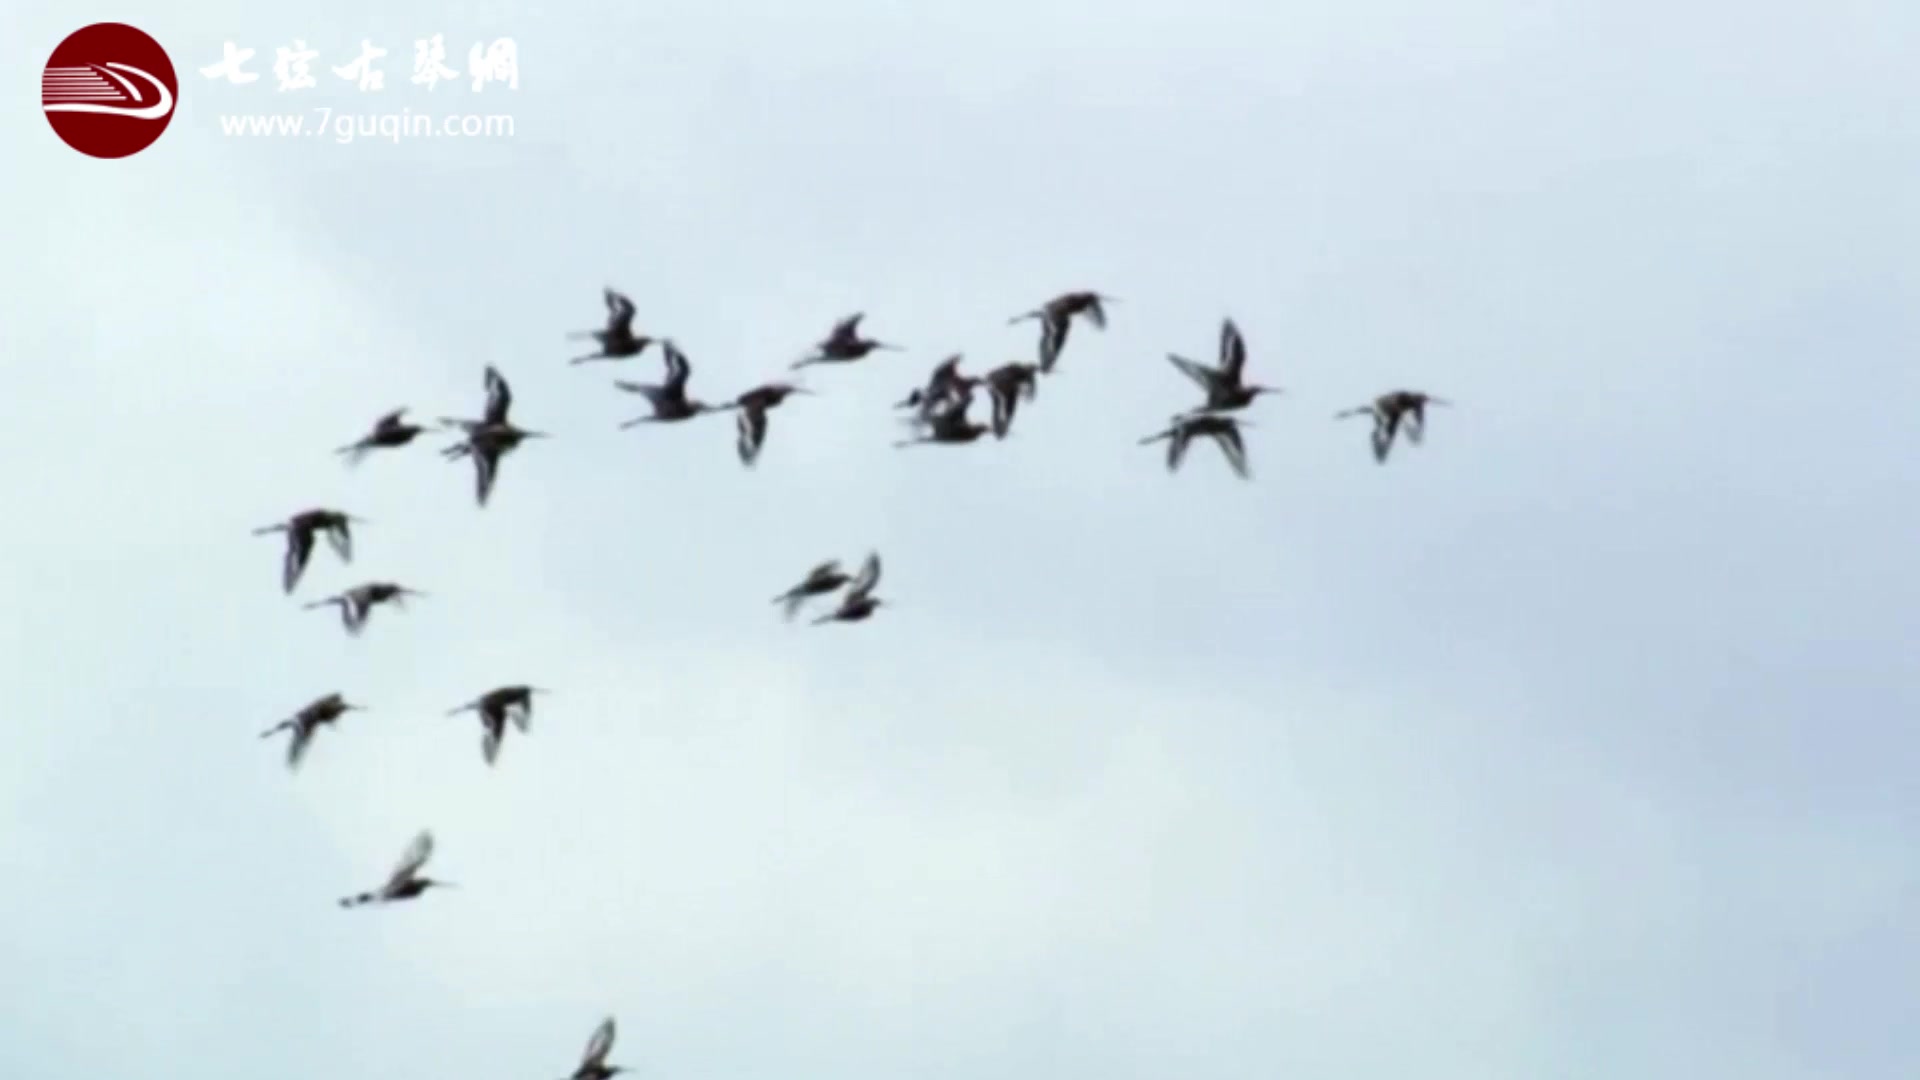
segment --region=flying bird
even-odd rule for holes
[[[736,449],[742,464],[749,467],[754,465],[765,440],[768,423],[768,412],[782,403],[790,395],[812,393],[803,387],[786,383],[768,383],[740,394],[729,407],[738,410]]]
[[[449,888],[454,887],[452,883],[422,876],[418,873],[433,852],[434,842],[430,832],[422,831],[412,841],[384,884],[377,889],[338,900],[340,907],[347,908],[374,903],[386,903],[413,899],[431,887]]]
[[[963,357],[960,353],[948,357],[935,367],[924,385],[914,390],[904,399],[896,404],[895,408],[915,408],[920,419],[927,419],[944,407],[958,404],[964,399],[970,399],[972,387],[980,382],[979,378],[961,375],[958,369]]]
[[[788,621],[792,620],[807,599],[836,591],[853,579],[842,570],[838,560],[829,560],[814,567],[803,581],[779,596],[773,598],[774,603],[783,605],[783,614]]]
[[[452,716],[471,710],[478,714],[483,728],[482,752],[487,765],[493,765],[497,758],[509,720],[524,734],[529,733],[533,694],[547,692],[539,688],[523,685],[499,687],[482,695],[473,701],[449,711],[447,715]]]
[[[327,694],[303,707],[291,717],[260,733],[263,739],[274,735],[283,730],[291,731],[291,738],[287,748],[286,763],[289,769],[297,769],[319,727],[333,723],[346,712],[359,710],[363,707],[347,703],[338,692]]]
[[[821,363],[843,363],[857,361],[876,351],[900,351],[902,347],[859,336],[859,326],[865,314],[855,313],[840,320],[815,348],[815,352],[791,365],[793,369]]]
[[[1451,402],[1422,392],[1398,390],[1379,395],[1369,404],[1337,413],[1335,419],[1364,415],[1372,418],[1373,426],[1370,439],[1376,462],[1385,463],[1396,436],[1403,431],[1409,442],[1419,446],[1424,432],[1425,410],[1428,405],[1449,406]]]
[[[351,524],[366,524],[362,519],[338,510],[316,508],[294,514],[285,521],[253,530],[254,535],[286,534],[286,545],[282,561],[282,584],[284,593],[291,594],[302,576],[312,553],[316,533],[322,534],[343,562],[350,562],[352,554]]]
[[[402,407],[385,414],[378,419],[369,433],[356,442],[337,448],[335,453],[342,455],[348,467],[358,465],[368,454],[377,449],[402,447],[410,443],[427,428],[422,425],[406,422],[402,419],[410,409]]]
[[[1180,371],[1200,386],[1206,395],[1206,402],[1195,412],[1223,412],[1241,409],[1249,405],[1259,394],[1281,392],[1278,388],[1246,383],[1242,379],[1248,351],[1243,337],[1232,319],[1225,319],[1221,325],[1218,365],[1210,367],[1176,354],[1169,354],[1168,359]]]
[[[1028,319],[1039,319],[1042,329],[1039,351],[1039,368],[1042,373],[1051,373],[1063,349],[1074,317],[1083,316],[1097,329],[1105,329],[1107,322],[1105,305],[1118,302],[1116,298],[1091,291],[1075,291],[1060,295],[1033,311],[1009,319],[1009,326]]]
[[[486,507],[495,483],[501,458],[528,439],[550,437],[542,432],[525,430],[504,421],[494,424],[462,422],[467,428],[467,438],[441,451],[449,461],[467,457],[473,461],[475,469],[475,494],[477,506]]]
[[[814,626],[834,621],[854,622],[866,619],[883,603],[882,598],[871,595],[881,576],[881,561],[876,551],[867,557],[858,575],[847,588],[837,609],[815,619]]]
[[[986,387],[992,407],[991,428],[996,438],[1004,438],[1009,431],[1020,399],[1033,400],[1037,391],[1039,369],[1037,365],[1020,362],[1012,362],[989,371],[981,380]]]
[[[968,415],[972,391],[967,387],[962,390],[962,398],[927,415],[916,415],[910,422],[922,432],[918,436],[894,443],[897,449],[924,443],[955,445],[971,443],[989,431],[988,426],[971,420]]]
[[[683,421],[706,413],[723,411],[725,407],[713,406],[687,397],[686,387],[691,371],[689,361],[673,342],[664,340],[661,344],[666,368],[666,380],[662,385],[644,384],[622,380],[613,383],[619,389],[644,396],[652,407],[652,414],[621,423],[620,429],[627,429],[642,423]]]
[[[622,1066],[606,1064],[605,1060],[611,1050],[616,1033],[615,1020],[610,1015],[597,1026],[584,1050],[580,1063],[568,1080],[608,1080],[618,1073],[631,1071]]]
[[[1235,473],[1244,479],[1251,477],[1241,430],[1243,424],[1231,417],[1203,412],[1175,417],[1169,429],[1139,441],[1144,445],[1165,439],[1169,441],[1167,465],[1169,471],[1177,470],[1192,439],[1199,437],[1209,437],[1218,444]]]
[[[310,610],[335,605],[339,606],[344,627],[351,636],[360,634],[373,607],[385,603],[403,608],[406,597],[424,597],[426,594],[398,584],[387,582],[369,582],[328,598],[303,605]]]
[[[599,345],[599,351],[575,357],[569,362],[575,364],[597,360],[622,360],[639,355],[657,339],[644,335],[636,335],[631,328],[636,309],[628,297],[609,287],[603,290],[603,298],[608,312],[605,327],[599,330],[578,332],[568,335],[571,340],[591,339]]]

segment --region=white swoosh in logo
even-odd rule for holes
[[[136,75],[150,83],[159,96],[153,105],[137,109],[119,105],[85,102],[42,104],[45,112],[64,112],[112,115],[151,120],[166,117],[173,105],[173,96],[163,83],[151,74],[130,65],[111,62],[104,65],[92,64],[88,66],[119,83],[130,97],[137,101],[140,96],[133,84],[125,78],[105,68],[110,68]]]

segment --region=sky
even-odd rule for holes
[[[0,12],[6,69],[29,74],[84,22],[131,21],[170,51],[182,88],[169,130],[136,157],[97,161],[66,148],[26,101],[1,115],[0,452],[10,462],[0,554],[0,672],[11,706],[0,770],[0,1077],[561,1077],[602,1015],[621,1024],[612,1060],[651,1078],[1350,1078],[1358,1080],[1911,1078],[1920,1067],[1920,962],[1919,510],[1920,174],[1920,9],[1905,3],[1176,2],[381,4],[287,13],[219,1]],[[636,403],[608,385],[659,365],[567,366],[610,284],[691,358],[693,394],[717,401],[773,377],[848,312],[907,351],[809,373],[750,471],[734,459],[728,418],[620,432]],[[1006,441],[900,450],[892,404],[951,352],[973,370],[1033,355],[1035,331],[1007,318],[1078,287],[1116,295],[1109,329],[1075,336]],[[471,416],[489,363],[513,381],[519,422],[555,435],[511,454],[486,510],[435,436],[347,471],[331,452],[391,408]],[[1244,329],[1251,377],[1286,388],[1249,410],[1250,483],[1199,444],[1176,475],[1142,438],[1194,397],[1165,354],[1210,357],[1222,317]],[[512,138],[355,141],[222,137],[219,116],[317,107],[512,114]],[[882,612],[861,625],[783,624],[769,600],[820,560],[883,553]],[[294,598],[279,593],[277,542],[248,532],[311,505],[365,516],[350,566],[321,547]],[[410,85],[411,42],[441,32],[458,68],[473,41],[516,41],[519,88]],[[1452,400],[1382,468],[1340,410],[1400,386]],[[438,839],[428,871],[460,886],[407,904],[340,912],[335,898],[375,886],[421,828]],[[493,685],[552,687],[489,770],[473,718],[443,715]],[[380,577],[429,594],[353,637],[301,603]],[[297,774],[258,732],[328,690],[369,706],[318,738]],[[300,38],[321,52],[318,89],[276,92],[272,50]],[[368,39],[388,48],[386,89],[363,93],[328,74]],[[248,86],[201,79],[228,39],[258,50]]]

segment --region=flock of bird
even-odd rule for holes
[[[908,410],[913,435],[894,445],[972,443],[986,435],[1007,436],[1020,402],[1034,400],[1041,377],[1055,370],[1076,319],[1104,331],[1113,296],[1075,290],[1008,321],[1038,320],[1041,329],[1036,362],[1014,361],[974,376],[961,372],[962,355],[948,356],[895,407]],[[567,336],[594,342],[595,351],[571,358],[570,364],[634,360],[656,345],[665,366],[661,383],[616,380],[613,387],[645,398],[650,412],[620,424],[622,430],[648,423],[676,423],[717,412],[736,412],[735,448],[742,465],[753,467],[767,438],[769,414],[793,395],[813,392],[793,382],[771,381],[745,391],[724,404],[709,404],[688,395],[691,364],[673,340],[634,331],[635,305],[610,287],[602,292],[607,315],[603,327]],[[1140,440],[1143,445],[1166,441],[1168,470],[1178,470],[1193,439],[1211,438],[1239,477],[1251,477],[1242,429],[1253,426],[1233,415],[1280,388],[1245,381],[1248,347],[1234,321],[1221,324],[1217,360],[1210,366],[1176,354],[1167,359],[1204,393],[1204,402],[1173,416],[1166,429]],[[512,388],[496,367],[484,371],[485,402],[479,419],[443,417],[433,426],[409,422],[407,407],[382,415],[365,436],[335,451],[351,467],[378,451],[402,448],[431,430],[458,430],[465,437],[441,450],[446,459],[472,461],[477,505],[486,507],[504,457],[527,440],[548,437],[511,422]],[[838,603],[813,623],[865,621],[884,601],[874,593],[882,573],[879,553],[869,553],[854,574],[833,558],[816,566],[797,584],[772,599],[790,621],[808,601],[838,592]],[[354,514],[317,507],[255,530],[255,535],[284,534],[280,587],[288,595],[295,591],[321,537],[344,563],[352,561]],[[1398,436],[1420,443],[1429,406],[1449,403],[1425,392],[1395,389],[1334,417],[1367,416],[1373,421],[1370,441],[1374,459],[1384,464]],[[483,761],[495,765],[509,725],[527,734],[537,687],[516,685],[495,688],[448,712],[452,716],[472,710],[481,721]],[[420,873],[435,849],[433,835],[417,833],[382,885],[337,901],[344,908],[409,900],[449,883]],[[301,765],[318,730],[361,708],[330,692],[261,734],[263,738],[289,732],[285,761],[290,770]],[[308,610],[337,606],[347,634],[361,634],[374,607],[426,595],[396,582],[373,580],[305,605]],[[861,336],[862,313],[840,319],[823,340],[790,367],[853,363],[900,346]],[[608,1016],[596,1027],[570,1080],[605,1080],[626,1068],[605,1063],[615,1036],[615,1020]],[[985,390],[992,411],[986,424],[970,417],[977,390]]]

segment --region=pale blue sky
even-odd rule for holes
[[[0,309],[7,523],[0,541],[0,668],[12,705],[0,775],[0,1077],[559,1077],[603,1013],[620,1017],[618,1060],[646,1077],[1765,1080],[1913,1077],[1920,1069],[1916,689],[1920,152],[1912,4],[1072,2],[373,6],[270,15],[236,1],[85,11],[16,4],[0,20],[20,107],[6,114]],[[783,407],[757,472],[737,466],[726,419],[631,433],[610,377],[655,369],[568,369],[563,332],[592,324],[610,282],[691,356],[694,393],[719,398],[773,375],[847,311],[913,351],[811,376],[824,396]],[[227,88],[197,78],[230,37],[270,54],[299,36],[340,64],[368,37],[390,48],[386,101],[330,87],[291,107],[511,110],[516,139],[355,145],[220,138],[218,113],[282,111],[270,81]],[[170,131],[135,159],[96,162],[59,144],[30,103],[27,77],[67,32],[100,17],[134,21],[171,51],[184,88]],[[1005,443],[893,453],[889,405],[950,351],[981,367],[1032,351],[1006,317],[1078,286],[1119,295],[1107,334],[1080,334]],[[346,473],[328,453],[388,407],[467,415],[489,362],[513,379],[521,422],[558,434],[509,458],[490,509],[472,506],[469,474],[421,445]],[[1164,353],[1207,354],[1223,314],[1240,321],[1256,376],[1290,391],[1256,407],[1248,485],[1202,446],[1175,478],[1135,441],[1191,397]],[[368,516],[351,568],[318,551],[299,599],[388,576],[433,594],[355,639],[276,592],[276,548],[247,530],[312,504]],[[787,627],[766,601],[816,561],[878,547],[892,607],[861,627]],[[451,48],[511,35],[523,58],[518,92],[407,86],[412,40],[439,31]],[[1332,412],[1403,384],[1458,401],[1384,470]],[[388,910],[340,913],[332,899],[375,883],[419,827],[439,836],[432,869],[464,888]],[[556,688],[489,772],[472,722],[440,713],[496,683]],[[330,689],[366,702],[291,777],[257,731]]]

